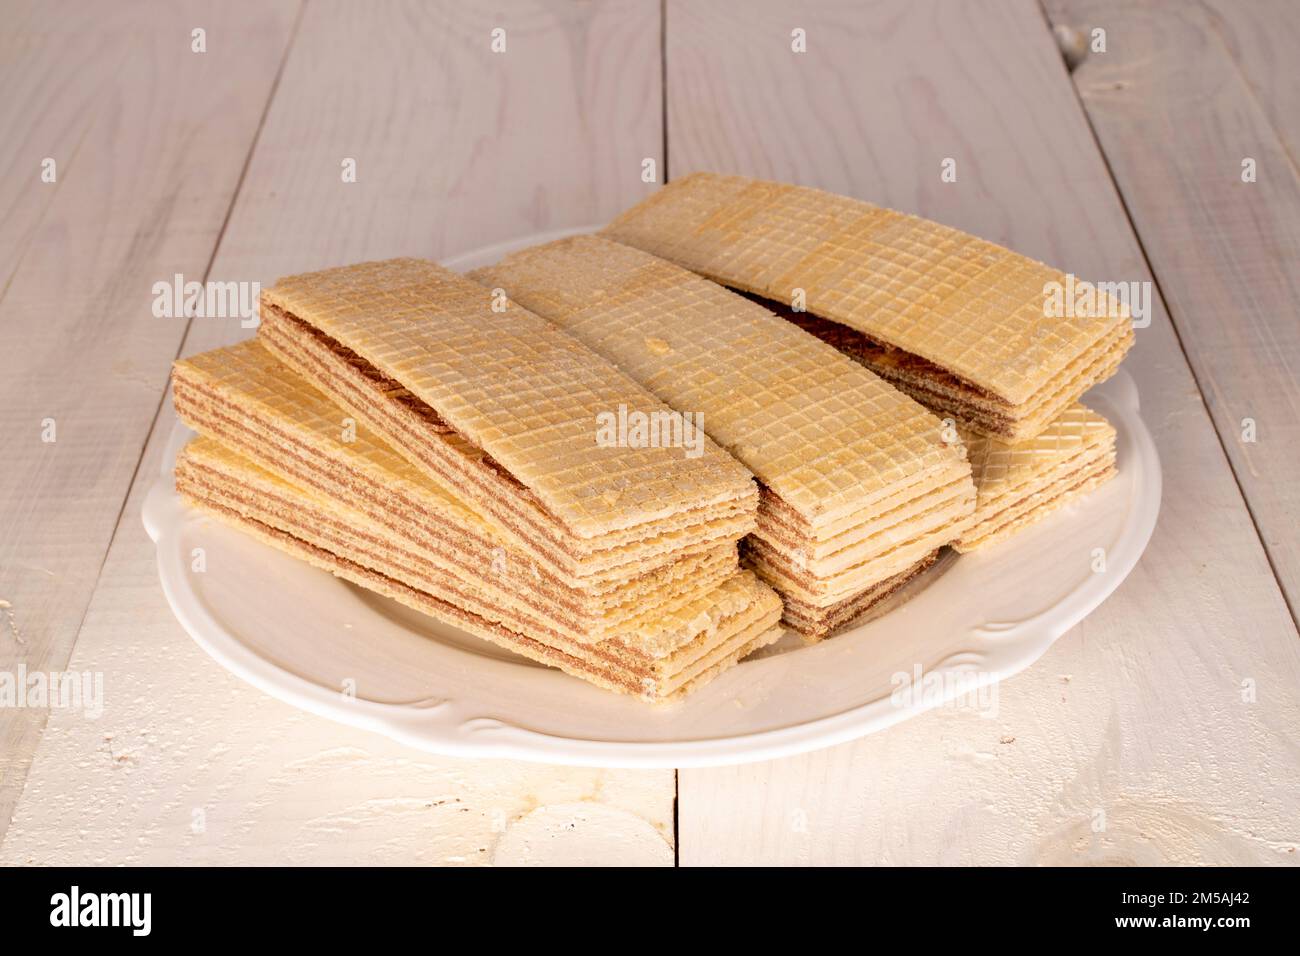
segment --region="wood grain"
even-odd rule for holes
[[[935,711],[855,743],[775,763],[680,773],[679,844],[682,863],[1295,863],[1300,765],[1290,729],[1300,718],[1300,641],[1167,316],[1157,302],[1151,327],[1143,330],[1125,366],[1139,383],[1144,418],[1156,438],[1166,475],[1161,520],[1144,559],[1119,591],[1029,670],[1000,686],[996,717],[983,718],[968,710]],[[972,231],[1092,279],[1149,280],[1141,253],[1040,10],[1034,3],[747,4],[742,18],[722,4],[669,2],[666,21],[669,165],[673,176],[700,168],[773,177],[846,192]],[[791,53],[790,30],[807,30],[807,54]],[[956,159],[957,182],[940,181],[943,159]],[[1242,699],[1246,680],[1255,682],[1256,699]]]
[[[1201,7],[1207,11],[1209,29],[1227,51],[1256,108],[1263,112],[1286,148],[1293,168],[1300,167],[1300,113],[1294,108],[1300,93],[1300,72],[1295,69],[1295,52],[1300,46],[1300,16],[1295,5],[1284,0],[1253,0],[1250,9],[1243,11],[1240,4],[1231,0],[1201,0]],[[1176,15],[1186,15],[1184,11],[1176,11]]]
[[[308,715],[264,696],[220,669],[181,631],[159,591],[152,545],[140,526],[140,501],[159,475],[161,451],[175,421],[169,409],[159,416],[78,641],[71,668],[104,673],[107,703],[96,723],[55,711],[33,765],[0,862],[197,863],[446,863],[589,861],[670,864],[673,860],[673,772],[598,771],[441,759]],[[270,283],[281,274],[397,254],[436,257],[538,230],[603,220],[642,197],[641,158],[660,159],[659,8],[652,0],[597,5],[510,2],[497,14],[454,3],[312,4],[306,9],[211,271],[219,278]],[[194,320],[184,343],[186,354],[249,335],[235,320]],[[507,53],[489,52],[490,30],[507,29]],[[342,182],[344,158],[356,159],[357,182]]]
[[[1294,616],[1300,602],[1300,404],[1300,176],[1297,172],[1296,52],[1300,47],[1300,5],[1283,2],[1222,6],[1165,2],[1142,6],[1098,0],[1051,0],[1047,7],[1054,21],[1088,29],[1105,25],[1108,51],[1089,55],[1073,78],[1142,243]],[[1242,162],[1254,160],[1256,181],[1243,182]]]
[[[0,328],[4,329],[0,360],[0,601],[0,672],[62,670],[86,610],[184,329],[182,322],[152,316],[152,284],[177,272],[201,280],[225,220],[287,42],[297,3],[266,4],[55,3],[6,5],[0,65],[0,153],[8,173],[0,186]],[[0,709],[0,835],[4,830],[46,715],[41,708]],[[191,51],[191,29],[207,30],[207,53]],[[42,182],[42,160],[55,159],[55,182]],[[49,420],[55,441],[42,441]]]

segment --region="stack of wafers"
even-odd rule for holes
[[[1101,485],[1115,474],[1115,430],[1102,416],[1077,402],[1055,419],[1034,438],[1012,444],[964,431],[978,494],[976,515],[954,546],[960,553],[975,550],[1001,541],[1081,495]]]
[[[1113,374],[1134,338],[1126,306],[1094,290],[1090,309],[1048,310],[1049,290],[1084,286],[1054,269],[989,242],[936,223],[819,190],[736,177],[699,173],[677,180],[619,217],[604,231],[608,237],[664,257],[723,284],[778,303],[810,331],[830,341],[932,409],[951,416],[974,432],[1012,443],[1034,437],[1092,386]]]
[[[691,458],[679,448],[601,447],[594,439],[598,414],[623,406],[658,415],[669,409],[585,347],[521,308],[496,314],[484,289],[431,263],[400,259],[293,277],[264,292],[260,339],[177,363],[173,386],[178,413],[203,436],[187,447],[177,464],[177,487],[193,503],[305,560],[523,654],[603,686],[658,700],[682,694],[779,635],[780,601],[771,589],[738,567],[736,541],[754,527],[758,496],[751,475],[709,441]]]
[[[784,597],[786,624],[808,639],[819,639],[851,621],[932,562],[939,547],[957,538],[976,503],[969,465],[955,433],[911,399],[853,361],[751,301],[656,256],[594,236],[579,236],[516,253],[470,277],[556,324],[605,357],[681,413],[701,416],[703,429],[754,473],[762,487],[757,530],[746,543],[747,561]]]
[[[981,454],[998,447],[994,460],[1040,461],[1056,436],[1069,436],[1078,425],[1077,399],[1089,388],[1114,374],[1134,339],[1127,309],[1122,303],[1047,266],[986,241],[936,223],[822,191],[743,178],[701,173],[679,179],[618,218],[604,231],[607,236],[664,257],[740,291],[879,374],[976,440]],[[1049,500],[1030,480],[1016,485],[997,480],[982,488],[974,526],[963,534],[964,550],[1002,540],[1074,495],[1094,488],[1115,473],[1109,466]],[[1088,290],[1089,309],[1049,308],[1072,290]],[[1020,515],[995,534],[987,521],[995,504],[999,513]],[[977,485],[981,485],[981,465],[971,456]]]
[[[617,219],[601,236],[579,236],[519,252],[466,278],[422,259],[373,262],[285,278],[263,293],[258,339],[179,361],[174,372],[175,405],[183,420],[201,434],[176,459],[176,488],[194,505],[303,561],[599,686],[660,701],[681,696],[781,634],[780,621],[812,642],[843,628],[927,568],[946,544],[964,553],[999,542],[1112,477],[1116,469],[1114,428],[1077,400],[1087,388],[1112,374],[1133,340],[1127,312],[1097,293],[1091,311],[1045,309],[1048,287],[1069,277],[992,244],[930,222],[815,190],[699,173],[676,182]]]

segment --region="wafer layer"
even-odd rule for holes
[[[173,388],[178,415],[193,428],[224,443],[264,469],[301,488],[346,503],[388,529],[441,568],[468,580],[491,575],[517,602],[545,604],[575,639],[592,641],[651,601],[680,600],[734,572],[737,554],[730,540],[682,549],[673,563],[626,578],[624,567],[595,579],[572,579],[542,557],[536,560],[500,538],[490,524],[362,429],[344,424],[342,411],[279,363],[255,342],[250,341],[176,363]]]
[[[915,521],[928,530],[918,533],[904,523],[892,525],[834,551],[819,556],[812,544],[794,539],[782,539],[776,536],[752,536],[745,542],[755,560],[763,561],[764,575],[778,590],[808,602],[826,605],[841,601],[852,594],[902,570],[927,552],[951,542],[964,533],[971,514],[971,500],[967,487],[961,487],[948,498],[924,504],[925,509]]]
[[[336,401],[370,423],[418,467],[428,469],[483,512],[496,517],[504,497],[515,517],[551,524],[551,534],[598,549],[603,539],[621,534],[620,542],[643,541],[651,551],[660,533],[755,508],[756,490],[745,470],[708,441],[697,458],[672,448],[638,448],[596,443],[598,417],[622,406],[653,414],[668,408],[587,348],[525,309],[495,310],[487,290],[431,262],[401,258],[286,278],[262,293],[262,335],[279,357]]]
[[[971,435],[968,445],[978,490],[978,502],[975,517],[954,546],[959,551],[972,551],[1002,540],[1111,478],[1115,473],[1115,429],[1101,416],[1077,402],[1045,428],[1035,439],[1013,444]]]
[[[716,588],[738,570],[734,547],[685,561],[605,595],[594,596],[559,587],[540,578],[525,575],[477,547],[460,526],[448,525],[449,539],[431,545],[402,525],[359,509],[354,495],[316,491],[285,477],[275,462],[240,454],[205,437],[190,444],[184,465],[189,484],[203,486],[205,500],[267,521],[266,514],[279,515],[278,528],[291,521],[313,530],[295,534],[335,551],[338,539],[381,557],[402,572],[388,574],[449,601],[465,603],[486,619],[511,621],[528,633],[589,645],[619,635],[630,646],[656,622]],[[359,530],[358,513],[381,532]],[[310,537],[312,533],[334,536],[324,541]]]
[[[1067,407],[1072,398],[1115,373],[1132,339],[1132,331],[1122,325],[1074,360],[1037,396],[1017,409],[950,375],[932,364],[900,350],[887,348],[855,330],[807,313],[797,313],[780,303],[758,298],[760,303],[870,369],[938,414],[952,417],[973,434],[990,436],[1009,442],[1032,438]]]
[[[814,643],[845,629],[855,623],[888,597],[896,592],[934,564],[940,552],[935,549],[905,570],[844,601],[825,607],[805,603],[794,598],[784,597],[783,624],[800,635],[806,643]]]
[[[735,573],[709,592],[668,614],[661,614],[625,634],[593,645],[567,641],[561,636],[534,630],[535,621],[485,604],[481,592],[455,590],[455,584],[435,579],[436,594],[422,588],[430,582],[392,555],[385,545],[387,531],[356,511],[344,523],[330,520],[346,508],[319,509],[316,496],[304,496],[293,509],[271,506],[256,493],[239,499],[239,489],[258,488],[273,478],[247,463],[240,474],[239,458],[202,438],[181,454],[176,468],[177,486],[184,496],[217,516],[302,559],[486,639],[601,686],[657,700],[684,693],[780,634],[774,627],[781,611],[778,598],[748,573]],[[212,482],[214,461],[229,483]]]
[[[1044,305],[1049,288],[1072,286],[1064,273],[957,230],[856,200],[802,187],[702,173],[676,180],[614,221],[604,232],[609,237],[660,255],[727,285],[790,305],[801,300],[809,313],[843,325],[867,337],[873,346],[859,357],[932,407],[962,415],[963,405],[942,394],[945,388],[963,393],[969,409],[984,407],[966,423],[985,431],[997,426],[1007,437],[1029,437],[1097,381],[1133,342],[1127,308],[1099,293],[1092,308],[1050,316]],[[1082,355],[1108,341],[1111,361],[1091,364],[1095,376],[1077,370]]]

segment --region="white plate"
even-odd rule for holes
[[[567,764],[639,767],[686,767],[748,762],[820,748],[867,734],[959,696],[979,707],[992,684],[1027,667],[1114,591],[1136,564],[1152,532],[1159,507],[1161,479],[1155,447],[1138,414],[1138,394],[1132,379],[1123,371],[1084,399],[1118,429],[1118,478],[987,553],[944,557],[937,568],[918,579],[908,602],[822,644],[806,648],[790,637],[731,669],[680,703],[658,708],[595,688],[555,670],[547,669],[295,560],[181,504],[171,479],[174,456],[191,434],[178,423],[172,434],[161,477],[144,504],[144,525],[155,542],[162,588],[182,627],[221,665],[271,695],[331,719],[380,732],[418,748],[455,756],[513,758]],[[459,270],[493,262],[508,251],[557,237],[555,232],[481,250],[448,263]],[[204,549],[205,571],[191,571],[194,548]]]

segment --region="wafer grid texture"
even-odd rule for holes
[[[792,604],[799,602],[810,610],[786,615],[786,624],[808,636],[825,636],[827,621],[847,621],[849,606],[868,606],[883,585],[960,532],[959,521],[974,508],[974,489],[961,444],[945,442],[942,422],[862,366],[753,302],[664,259],[598,237],[579,236],[524,250],[469,275],[562,326],[681,412],[700,411],[712,436],[753,471],[765,488],[752,554],[754,568]]]
[[[579,236],[513,254],[495,266],[477,270],[472,276],[560,325],[679,411],[704,412],[705,429],[768,487],[809,521],[858,507],[927,471],[961,459],[960,449],[942,443],[943,424],[921,406],[845,356],[746,299],[655,256],[592,236]]]
[[[992,438],[968,434],[964,436],[980,501],[991,498],[1018,480],[1050,467],[1057,462],[1067,459],[1088,447],[1105,444],[1113,446],[1116,436],[1115,430],[1105,418],[1081,403],[1075,403],[1035,438],[1023,442],[1005,443]]]
[[[952,545],[958,553],[966,553],[999,544],[1078,498],[1094,491],[1117,475],[1114,464],[1103,460],[1084,467],[1074,474],[1065,476],[1024,494],[994,517],[976,527]]]
[[[664,405],[575,340],[526,310],[493,311],[491,292],[433,263],[408,258],[363,264],[285,278],[263,293],[263,299],[329,336],[405,387],[537,495],[549,510],[576,535],[588,537],[650,521],[685,507],[742,496],[748,475],[716,446],[706,442],[702,458],[687,458],[680,449],[599,446],[596,441],[596,417],[624,406],[649,413],[667,411]]]
[[[808,311],[849,326],[884,343],[922,357],[1015,406],[1027,402],[1073,358],[1117,325],[1128,322],[1127,310],[1117,302],[1114,316],[1048,318],[1044,312],[1044,289],[1048,282],[1065,282],[1064,273],[950,227],[818,190],[699,172],[675,181],[616,219],[603,234],[674,261],[726,284],[789,304],[796,289],[804,289]]]
[[[737,539],[753,528],[757,492],[752,480],[745,480],[746,496],[701,508],[693,508],[650,522],[587,539],[573,536],[544,509],[533,494],[500,469],[488,457],[447,428],[427,406],[410,402],[402,389],[395,390],[363,359],[337,345],[304,323],[267,304],[257,339],[279,358],[321,388],[359,420],[365,422],[436,482],[444,482],[496,523],[519,547],[559,569],[562,574],[588,581],[613,575],[620,578],[681,557],[684,553]]]
[[[353,496],[311,492],[275,467],[284,449],[266,444],[272,459],[266,469],[210,438],[191,442],[177,470],[179,488],[212,512],[313,563],[477,634],[604,686],[659,699],[698,684],[754,648],[779,636],[780,599],[749,573],[739,574],[734,547],[679,561],[644,577],[658,587],[630,591],[639,605],[616,604],[603,622],[573,621],[550,600],[556,590],[537,583],[495,579],[468,526],[456,524],[457,510],[445,512],[441,520],[462,532],[448,552],[429,552],[411,529],[396,529],[356,510]],[[251,341],[177,364],[178,410],[200,419],[223,410],[229,414],[223,434],[248,437],[255,431],[299,437],[331,455],[329,462],[359,468],[377,490],[406,484],[431,487],[426,478],[358,429],[355,442],[338,441],[342,412]],[[211,406],[201,411],[190,403],[192,389],[207,390]],[[612,660],[641,670],[624,674],[613,667]],[[677,567],[694,568],[690,580],[679,579]],[[467,559],[450,568],[439,557]]]
[[[240,404],[261,406],[269,417],[294,426],[295,431],[311,436],[316,447],[347,458],[351,466],[368,474],[378,482],[390,483],[415,493],[425,504],[456,521],[471,525],[477,533],[495,537],[495,533],[483,518],[456,498],[451,490],[430,480],[406,459],[354,421],[347,441],[343,438],[350,416],[314,387],[282,365],[254,339],[213,350],[178,361],[178,374],[186,375],[191,369],[198,379],[239,398]]]

